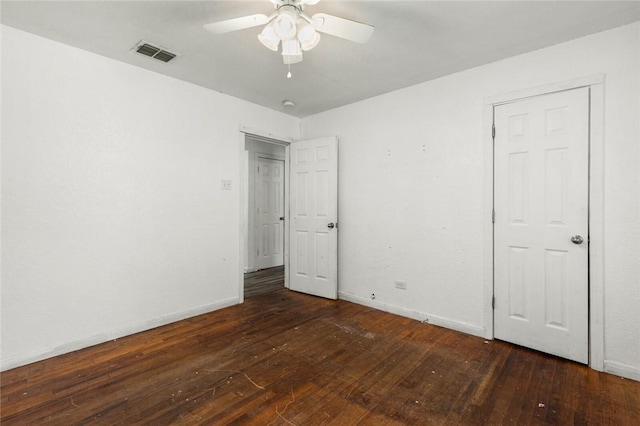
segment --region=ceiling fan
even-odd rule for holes
[[[315,47],[320,41],[320,32],[355,42],[365,44],[374,32],[373,26],[323,13],[317,13],[310,17],[304,13],[305,7],[317,4],[321,0],[270,0],[276,11],[269,16],[262,14],[257,14],[211,23],[204,26],[208,31],[219,34],[265,25],[263,31],[257,37],[265,47],[277,52],[280,44],[283,60],[287,66],[303,60],[302,51],[307,51]]]

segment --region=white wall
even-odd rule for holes
[[[240,126],[294,138],[299,137],[299,119],[186,83],[3,26],[2,31],[2,313],[2,370],[238,302],[241,261],[239,243]],[[232,179],[232,191],[221,191],[221,179]]]
[[[245,204],[246,208],[246,234],[245,245],[246,249],[245,264],[245,271],[255,271],[257,268],[256,262],[257,262],[256,248],[257,230],[255,220],[256,213],[255,198],[256,192],[263,188],[255,185],[256,181],[257,167],[256,154],[265,154],[270,158],[285,159],[285,147],[280,145],[264,142],[247,137],[245,144],[247,159],[247,178],[246,176],[247,187]]]
[[[469,70],[303,119],[302,134],[304,139],[337,134],[340,140],[339,236],[339,287],[340,297],[480,335],[486,335],[484,313],[490,306],[483,302],[483,168],[483,104],[488,97],[597,74],[605,73],[605,206],[604,276],[605,324],[605,369],[640,380],[640,22],[630,25]],[[407,291],[394,289],[394,280],[408,281]]]

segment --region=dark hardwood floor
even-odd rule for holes
[[[250,297],[252,296],[282,289],[284,288],[284,266],[280,266],[249,273],[246,273],[244,277],[244,293],[245,297]]]
[[[199,424],[314,425],[320,424],[441,425],[557,424],[562,425],[637,425],[640,418],[640,383],[593,371],[581,365],[501,342],[481,339],[343,301],[329,301],[280,289],[248,298],[246,303],[1,373],[1,421],[3,425],[78,424]]]

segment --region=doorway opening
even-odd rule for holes
[[[254,272],[259,269],[257,259],[260,252],[255,241],[256,231],[251,237],[250,229],[255,229],[256,217],[272,224],[282,222],[284,287],[299,292],[336,300],[338,295],[338,222],[337,218],[338,188],[338,139],[334,136],[299,141],[289,140],[285,141],[274,139],[272,135],[262,137],[241,129],[240,134],[240,218],[239,270],[238,303],[244,302],[245,273]],[[256,205],[256,191],[250,188],[251,183],[256,181],[250,175],[259,176],[257,161],[266,163],[271,160],[278,160],[277,154],[257,151],[273,148],[271,145],[284,146],[284,178],[264,178],[269,182],[280,182],[284,188],[284,204],[282,216],[271,215],[266,219],[259,214]],[[252,155],[249,151],[253,142],[262,143]],[[271,225],[271,230],[265,230],[263,234],[275,236],[273,229],[279,228]],[[280,236],[261,241],[279,241]],[[271,162],[271,167],[280,168],[281,164]],[[265,183],[261,176],[258,187]],[[254,219],[249,219],[250,212]],[[255,158],[256,164],[251,163]],[[258,205],[264,202],[259,200]]]
[[[241,293],[242,299],[285,287],[286,258],[285,254],[286,240],[285,230],[287,190],[288,184],[285,176],[288,170],[287,149],[289,143],[242,132],[243,138],[242,151],[244,166],[243,222],[244,236],[243,289]]]

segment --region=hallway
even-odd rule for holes
[[[254,272],[244,274],[244,294],[245,298],[282,289],[284,286],[284,266],[275,267],[261,270]]]

